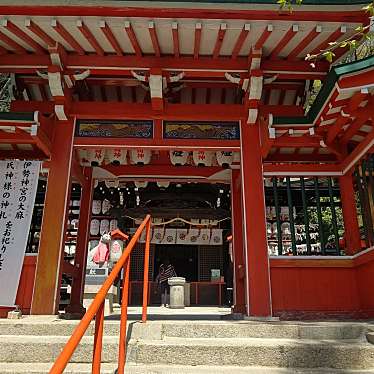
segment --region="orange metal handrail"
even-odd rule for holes
[[[106,295],[120,273],[122,268],[124,269],[123,292],[121,311],[120,333],[118,363],[118,374],[123,374],[126,356],[126,339],[127,317],[128,296],[130,265],[130,255],[143,230],[146,229],[144,269],[143,303],[142,310],[142,322],[146,322],[147,318],[148,292],[148,278],[149,264],[150,238],[151,218],[148,214],[141,224],[125,249],[121,257],[98,292],[92,303],[71,336],[49,372],[51,374],[61,374],[64,370],[79,343],[93,319],[95,318],[95,331],[93,355],[92,370],[92,374],[100,374],[104,318],[104,306]]]

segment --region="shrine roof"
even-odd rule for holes
[[[315,124],[325,105],[328,104],[334,90],[340,91],[338,81],[344,76],[358,75],[361,73],[374,70],[374,56],[371,56],[365,59],[336,66],[334,66],[328,74],[321,89],[306,116],[284,117],[274,117],[274,124],[302,125],[302,126]],[[356,81],[347,82],[348,87],[345,87],[346,90],[350,88],[351,96],[358,90],[367,86],[371,86],[374,82],[372,78],[368,75],[368,79],[363,81],[361,86],[355,88],[353,85]],[[346,95],[345,99],[349,98]]]

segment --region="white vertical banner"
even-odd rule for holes
[[[0,175],[2,176],[0,180],[0,306],[5,306],[10,307],[14,306],[20,278],[33,211],[37,187],[40,168],[40,161],[23,161],[15,160],[13,161],[0,161]]]

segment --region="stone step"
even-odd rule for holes
[[[230,322],[226,321],[214,322],[179,321],[150,321],[145,324],[134,322],[128,322],[128,335],[134,339],[142,338],[161,339],[165,336],[189,338],[265,338],[320,339],[356,339],[364,335],[370,325],[362,323],[322,322],[309,323],[281,322],[264,322],[242,321]],[[28,322],[27,319],[18,321],[0,321],[0,335],[10,335],[71,336],[79,321],[64,321],[56,318],[47,323]],[[119,321],[106,321],[104,325],[104,336],[119,336]],[[92,336],[94,332],[94,323],[92,323],[86,332],[86,336]]]
[[[302,339],[357,339],[364,336],[368,327],[364,324],[327,322],[313,323],[307,323],[267,322],[267,323],[240,321],[241,322],[201,323],[164,323],[162,330],[163,336],[171,337],[196,338],[270,338],[278,339],[279,338]]]
[[[52,367],[52,363],[38,363],[31,362],[27,363],[0,363],[0,374],[48,374],[51,367]],[[63,374],[91,374],[91,364],[74,363],[72,364],[68,364]],[[103,363],[101,367],[101,374],[113,374],[117,366],[115,364],[111,364]]]
[[[374,369],[374,346],[362,340],[313,340],[244,338],[230,339],[198,339],[167,338],[163,340],[139,340],[135,342],[130,341],[128,349],[128,361],[137,364],[187,365],[252,366],[261,366],[299,368],[308,368],[323,367],[337,369]]]
[[[25,322],[21,320],[23,322],[18,322],[0,321],[0,335],[27,335],[60,336],[71,336],[79,321],[67,321],[56,319],[48,323],[41,323]],[[119,321],[105,321],[104,326],[104,334],[108,336],[118,335],[119,331]],[[91,323],[85,335],[94,335],[94,323]]]
[[[0,362],[7,363],[21,363],[28,362],[32,363],[47,362],[54,362],[65,345],[69,337],[59,336],[17,336],[9,335],[7,336],[0,336]],[[69,362],[76,363],[88,363],[92,362],[93,337],[83,337],[77,349]],[[117,361],[118,351],[118,337],[114,336],[104,336],[103,341],[102,362],[107,363],[113,363]]]
[[[229,373],[236,374],[322,374],[365,374],[374,373],[374,370],[338,370],[322,368],[312,369],[291,369],[264,367],[241,367],[231,366],[227,367],[199,366],[186,366],[138,365],[128,364],[125,368],[125,374],[191,374],[225,374]],[[8,364],[0,363],[0,373],[5,374],[47,374],[52,365],[51,363],[30,363],[16,364],[10,363]],[[91,364],[69,364],[63,374],[91,374]],[[116,367],[114,364],[103,364],[101,368],[101,374],[113,374]]]

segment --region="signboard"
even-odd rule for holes
[[[0,306],[14,306],[22,267],[24,258],[34,205],[39,175],[40,165],[39,161],[18,161],[0,161],[0,175],[2,176],[0,184]]]
[[[229,140],[240,140],[240,129],[239,122],[235,121],[163,121],[163,137],[166,139],[206,139]]]
[[[104,120],[100,121],[96,120],[78,120],[76,128],[76,136],[83,137],[99,137],[122,138],[146,138],[148,139],[153,137],[153,120],[122,120],[110,121]]]

